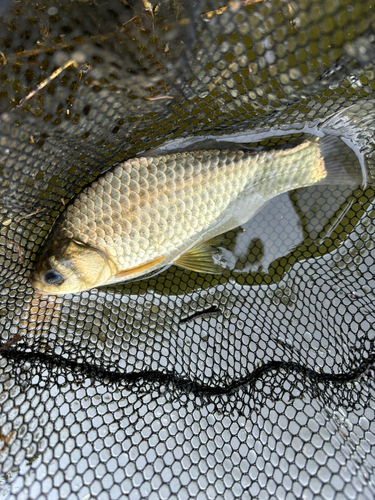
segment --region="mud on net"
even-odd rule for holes
[[[296,1],[279,0],[183,1],[177,0],[50,1],[2,2],[0,29],[0,326],[1,330],[0,365],[0,498],[34,499],[243,498],[350,498],[371,499],[375,497],[374,350],[374,192],[372,188],[375,108],[374,28],[375,8],[374,0]],[[325,126],[352,146],[367,172],[367,187],[334,185],[305,188],[277,197],[255,216],[249,224],[227,234],[222,246],[231,268],[221,275],[203,275],[173,267],[152,278],[63,297],[40,297],[27,280],[39,250],[52,225],[71,198],[96,177],[123,160],[168,143],[170,148],[190,149],[218,144],[218,136],[230,143],[246,142],[267,147]]]

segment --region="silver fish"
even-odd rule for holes
[[[77,196],[58,220],[38,258],[31,280],[34,287],[43,293],[56,294],[74,293],[139,277],[173,263],[188,269],[206,273],[222,272],[222,268],[212,260],[214,250],[210,244],[213,238],[248,221],[266,201],[284,192],[328,180],[332,177],[329,171],[331,160],[326,161],[332,148],[325,146],[321,139],[311,137],[293,147],[256,152],[240,150],[208,150],[178,153],[155,157],[130,159],[99,178]],[[350,162],[355,161],[348,155]]]

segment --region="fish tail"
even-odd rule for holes
[[[330,185],[367,185],[367,180],[366,168],[361,159],[361,155],[358,156],[350,147],[337,136],[327,136],[320,138],[318,142],[323,165],[326,174],[320,181],[321,184]]]

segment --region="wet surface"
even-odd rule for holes
[[[205,498],[349,499],[364,500],[374,497],[375,436],[374,335],[374,171],[375,74],[373,51],[374,0],[317,2],[231,2],[224,8],[215,1],[185,11],[183,2],[53,2],[15,2],[0,25],[0,315],[1,344],[0,357],[0,484],[2,499],[116,499]],[[229,232],[217,251],[230,269],[216,276],[187,272],[174,266],[149,279],[57,298],[37,295],[27,280],[38,253],[58,215],[83,187],[112,166],[132,156],[187,148],[240,146],[267,147],[294,133],[337,138],[357,156],[365,186],[328,184],[286,193],[266,204],[249,223]]]

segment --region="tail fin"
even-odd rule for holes
[[[319,138],[319,145],[325,168],[327,175],[319,184],[332,185],[366,185],[367,177],[364,167],[354,151],[337,136],[327,136]]]
[[[308,134],[301,134],[297,136],[291,135],[286,143],[276,144],[271,149],[283,150],[296,147],[308,140],[313,142],[317,141],[324,164],[326,174],[319,184],[330,185],[366,185],[368,177],[361,154],[357,155],[340,137],[332,135],[326,135],[322,137],[318,137]],[[252,145],[240,143],[239,145],[240,149],[259,151],[269,149],[271,146],[263,146],[259,144]]]

